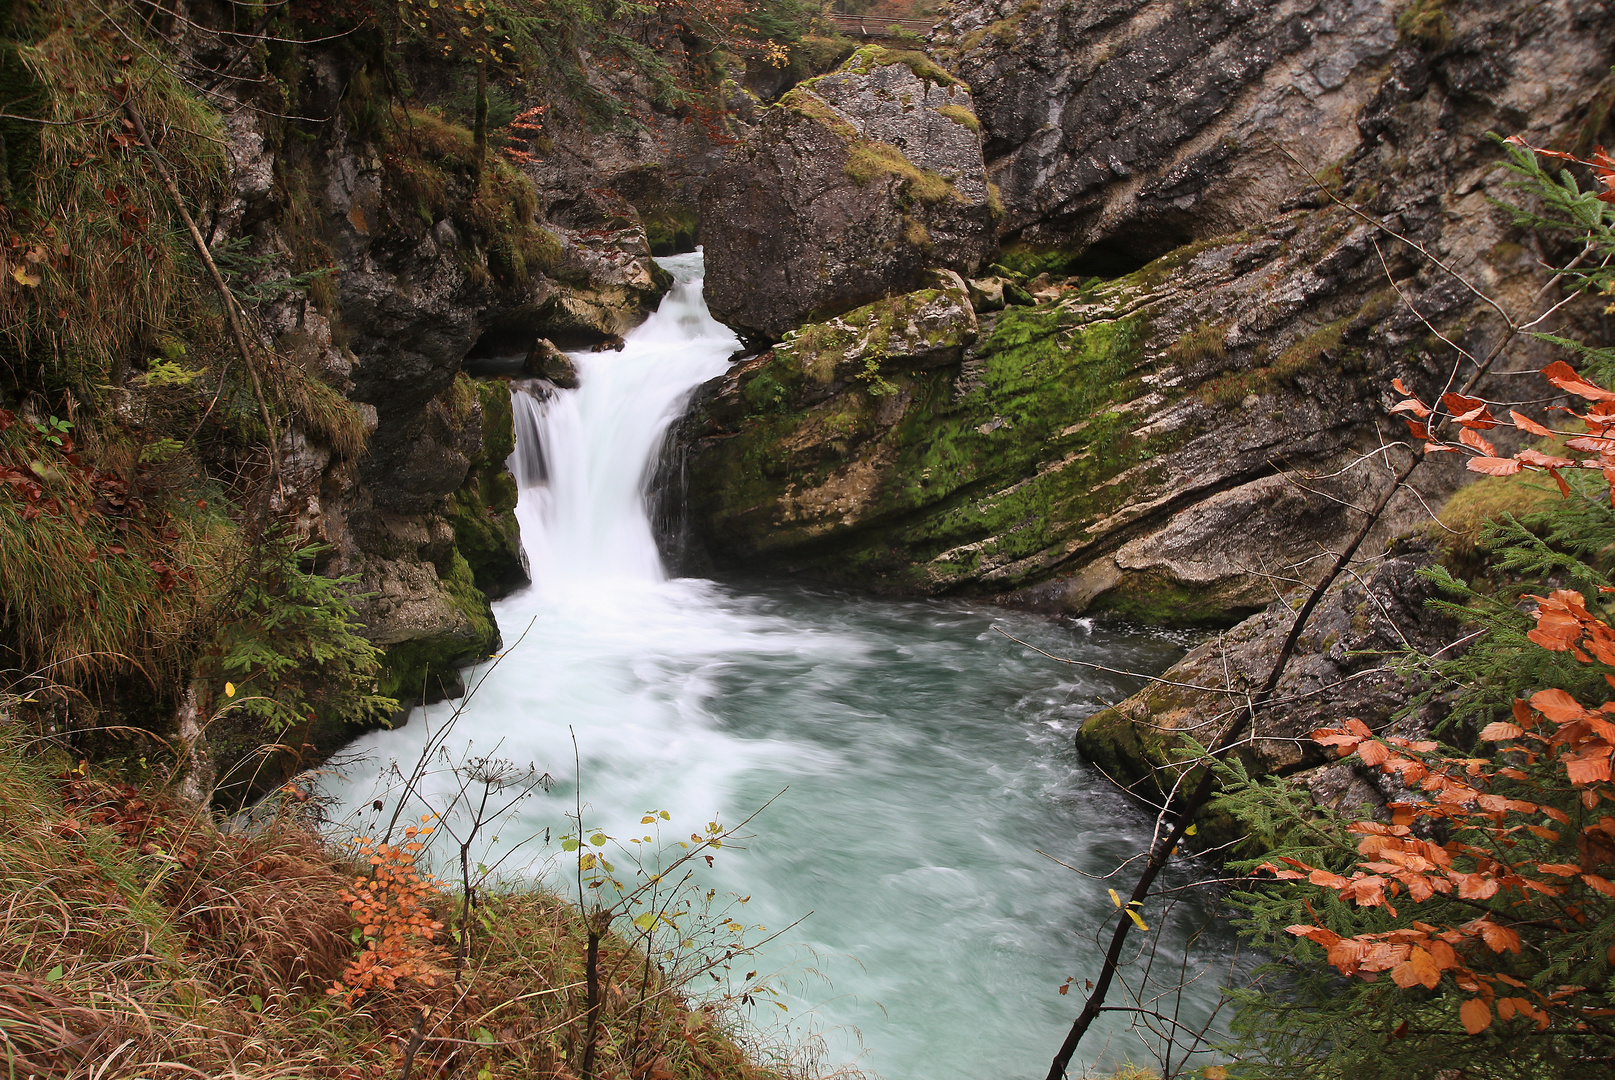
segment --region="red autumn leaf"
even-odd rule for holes
[[[1517,460],[1489,456],[1469,458],[1466,465],[1469,470],[1488,475],[1499,476],[1506,476],[1521,472],[1522,466]]]
[[[1390,408],[1389,412],[1394,413],[1408,411],[1422,418],[1431,414],[1431,410],[1415,398],[1406,398]]]
[[[1467,427],[1460,431],[1459,438],[1460,442],[1491,457],[1496,457],[1497,453],[1496,446],[1479,435],[1473,430]]]
[[[1525,449],[1515,455],[1516,459],[1527,465],[1545,468],[1562,468],[1571,467],[1576,464],[1573,460],[1546,454],[1533,449]]]
[[[1514,410],[1510,410],[1510,416],[1519,429],[1538,436],[1552,437],[1556,434],[1552,430]]]
[[[1541,370],[1542,375],[1553,385],[1591,401],[1606,401],[1615,400],[1615,393],[1601,388],[1584,380],[1564,361],[1556,361]]]
[[[1456,417],[1479,409],[1484,409],[1486,403],[1481,399],[1469,397],[1453,392],[1443,394],[1440,404]]]

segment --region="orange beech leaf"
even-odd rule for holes
[[[1432,440],[1432,436],[1424,423],[1410,418],[1403,418],[1410,432],[1415,438],[1426,441]]]
[[[1527,465],[1545,468],[1562,468],[1575,466],[1575,462],[1570,459],[1549,455],[1533,449],[1525,449],[1515,455],[1516,459]]]
[[[1481,998],[1472,998],[1465,1002],[1459,1009],[1460,1020],[1469,1035],[1478,1035],[1491,1024],[1493,1017],[1490,1007]]]
[[[1489,429],[1497,427],[1498,423],[1486,407],[1483,405],[1466,413],[1451,418],[1463,428]]]
[[[1556,434],[1554,431],[1514,410],[1510,410],[1510,416],[1517,428],[1538,436],[1552,437]]]
[[[1443,407],[1455,416],[1472,412],[1478,409],[1484,409],[1486,404],[1483,400],[1467,396],[1454,392],[1449,392],[1442,395],[1440,400]]]
[[[1555,482],[1561,493],[1562,497],[1569,498],[1570,494],[1570,490],[1568,484],[1556,467],[1549,466],[1547,470],[1550,476]]]
[[[1542,375],[1553,385],[1591,401],[1602,401],[1615,400],[1615,394],[1594,385],[1581,378],[1568,364],[1562,361],[1555,361],[1541,370]]]
[[[1409,389],[1401,378],[1397,377],[1392,379],[1392,386],[1397,392],[1407,396],[1413,396],[1413,392]]]
[[[1522,943],[1517,932],[1486,919],[1481,919],[1469,924],[1477,930],[1485,943],[1493,952],[1500,953],[1506,950],[1517,954],[1521,951]]]
[[[1497,453],[1496,446],[1466,426],[1460,433],[1459,439],[1461,443],[1479,451],[1488,456],[1495,457]],[[1519,460],[1524,461],[1523,456]]]
[[[1488,475],[1499,476],[1505,476],[1512,475],[1521,471],[1522,467],[1521,463],[1513,459],[1488,456],[1470,458],[1465,465],[1469,470]]]
[[[1612,780],[1610,753],[1606,750],[1599,750],[1588,755],[1564,758],[1567,775],[1573,784],[1582,785]]]
[[[1431,410],[1415,398],[1410,397],[1399,402],[1388,410],[1392,413],[1403,412],[1412,412],[1421,418],[1430,415]]]
[[[1596,453],[1615,451],[1615,439],[1588,435],[1579,435],[1566,440],[1566,446],[1571,449],[1579,450]]]
[[[1479,734],[1480,739],[1486,741],[1498,741],[1518,738],[1524,734],[1523,729],[1514,724],[1499,721],[1488,724]]]
[[[1358,745],[1358,752],[1365,764],[1372,766],[1380,765],[1391,757],[1389,749],[1383,744],[1375,740],[1368,740]]]
[[[1581,718],[1586,710],[1563,690],[1555,688],[1537,692],[1529,699],[1532,707],[1555,722],[1562,723]]]

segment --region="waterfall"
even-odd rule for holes
[[[512,393],[517,445],[509,463],[521,490],[517,514],[536,589],[550,596],[612,580],[652,582],[665,579],[646,506],[646,493],[665,434],[699,384],[724,372],[739,343],[731,331],[710,316],[701,297],[701,258],[698,253],[661,260],[675,278],[675,285],[646,322],[628,334],[621,350],[571,353],[581,383],[576,390],[555,389],[542,396],[517,389]]]
[[[772,974],[784,1012],[765,994],[750,1015],[773,1042],[794,1043],[805,1029],[823,1032],[827,1063],[858,1062],[892,1080],[967,1080],[1040,1076],[1071,1019],[1070,1000],[1054,992],[1064,979],[1094,974],[1093,941],[1114,911],[1100,878],[1075,876],[1039,853],[1098,876],[1150,844],[1153,823],[1074,756],[1069,733],[1082,716],[1128,695],[1138,682],[1102,672],[1060,668],[992,631],[994,625],[1049,652],[1131,669],[1160,670],[1181,654],[1181,643],[1157,633],[1093,625],[1067,627],[1035,615],[943,600],[891,600],[754,581],[742,586],[666,575],[659,564],[644,494],[662,440],[697,385],[725,371],[736,338],[709,317],[700,298],[700,255],[664,260],[678,284],[618,352],[577,352],[579,389],[516,394],[518,514],[535,584],[493,604],[507,650],[465,673],[475,696],[414,711],[407,724],[363,736],[348,748],[337,813],[365,835],[397,804],[398,782],[458,706],[463,708],[415,795],[421,814],[445,807],[458,787],[454,764],[483,754],[533,764],[557,780],[502,819],[482,862],[547,881],[566,896],[575,888],[575,860],[558,845],[578,804],[588,825],[616,838],[640,836],[646,810],[668,811],[675,836],[716,820],[730,825],[768,804],[747,841],[697,869],[703,888],[750,900],[741,921],[787,932],[710,991],[741,992],[746,970]],[[1174,972],[1185,940],[1212,920],[1210,908],[1186,894],[1172,919],[1153,926]],[[1185,1020],[1202,1022],[1219,985],[1208,978],[1190,988]],[[1109,1063],[1140,1050],[1118,1018],[1106,1021]],[[1196,871],[1174,862],[1163,886],[1186,885]],[[1198,941],[1233,951],[1215,926]]]

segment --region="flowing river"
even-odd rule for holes
[[[1148,846],[1151,820],[1074,754],[1069,735],[1084,715],[1135,690],[1135,680],[1059,665],[1007,639],[995,627],[1052,653],[1134,670],[1160,671],[1181,654],[1183,643],[1167,633],[1084,622],[1068,625],[975,603],[885,600],[774,583],[669,579],[659,563],[644,492],[665,434],[698,384],[724,372],[738,343],[702,303],[699,254],[662,260],[679,282],[620,352],[575,353],[581,387],[542,399],[516,391],[518,514],[535,584],[494,606],[508,651],[466,674],[475,691],[445,743],[448,757],[493,754],[552,773],[557,785],[527,801],[499,829],[499,848],[538,836],[500,869],[543,874],[560,890],[574,889],[559,839],[580,799],[586,824],[621,838],[645,835],[644,812],[667,810],[675,838],[717,820],[731,825],[766,804],[741,848],[724,847],[702,885],[750,899],[741,912],[753,940],[786,930],[716,990],[759,968],[779,991],[748,1008],[766,1043],[818,1045],[821,1059],[897,1080],[1014,1080],[1042,1077],[1098,966],[1116,912],[1107,889],[1131,890],[1132,869],[1104,882],[1074,872],[1103,875]],[[1233,951],[1232,938],[1190,891],[1164,922],[1148,913],[1160,947],[1155,963],[1177,980],[1186,940],[1201,933],[1188,975],[1206,974],[1180,997],[1151,1006],[1198,1024],[1217,997],[1222,971]],[[387,789],[392,762],[407,773],[425,739],[455,708],[447,702],[357,742],[337,793],[354,817]],[[1123,1018],[1109,1014],[1078,1059],[1105,1066],[1148,1057]],[[439,770],[424,784],[428,798],[446,791],[452,774]],[[1191,864],[1164,884],[1182,886],[1198,871]]]

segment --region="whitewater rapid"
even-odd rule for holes
[[[769,1039],[789,1044],[815,1037],[829,1064],[852,1063],[893,1080],[964,1080],[1041,1075],[1081,999],[1056,992],[1065,979],[1091,977],[1099,962],[1093,938],[1114,912],[1102,886],[1051,861],[1102,874],[1149,843],[1149,821],[1074,756],[1069,733],[1082,716],[1131,692],[1132,680],[1057,666],[995,633],[995,626],[1051,652],[1157,671],[1181,654],[1181,642],[1152,631],[1073,625],[961,603],[877,600],[790,585],[669,578],[660,564],[645,501],[660,445],[697,385],[725,372],[739,342],[709,315],[701,298],[699,254],[662,260],[678,281],[651,319],[628,335],[622,351],[574,352],[580,387],[539,396],[516,390],[518,514],[534,584],[493,606],[507,649],[466,674],[474,693],[445,744],[444,761],[490,753],[552,774],[556,787],[526,802],[499,830],[501,848],[546,832],[502,868],[570,888],[558,840],[579,800],[588,824],[620,837],[640,834],[643,814],[662,810],[685,832],[746,816],[771,799],[743,850],[724,850],[704,879],[714,889],[750,897],[745,919],[775,930],[801,922],[747,966],[775,973],[785,1011],[765,1002],[754,1017]],[[390,808],[389,790],[456,706],[446,702],[357,741],[336,794],[358,829],[373,798]],[[1192,898],[1161,933],[1164,964],[1181,956],[1181,941],[1211,918]],[[1105,1063],[1141,1057],[1139,1045],[1115,1023],[1084,1055]],[[423,786],[427,802],[445,799],[454,778],[444,765]],[[1190,990],[1188,1016],[1217,995],[1211,981]]]

